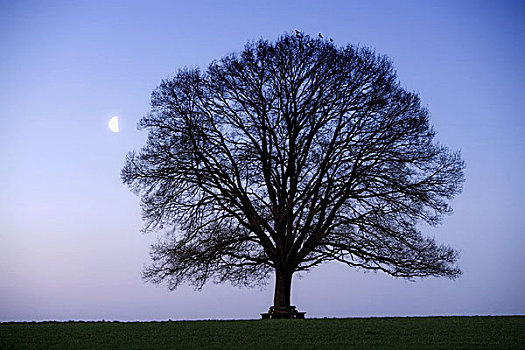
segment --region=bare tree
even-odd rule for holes
[[[146,231],[164,230],[167,234],[152,249],[152,265],[144,271],[144,279],[157,283],[167,280],[170,290],[187,281],[200,289],[209,279],[215,282],[231,281],[234,285],[250,285],[266,282],[269,275],[275,271],[274,317],[293,317],[290,301],[292,276],[295,272],[308,270],[324,262],[336,260],[352,267],[382,271],[395,277],[438,276],[456,278],[461,272],[456,265],[458,252],[423,235],[418,228],[421,222],[436,226],[450,210],[448,201],[461,190],[464,164],[459,155],[434,141],[435,132],[429,123],[429,114],[416,93],[408,92],[400,86],[390,60],[368,49],[351,46],[339,47],[327,40],[299,33],[281,36],[275,43],[262,40],[247,44],[242,53],[229,55],[211,64],[205,72],[195,69],[183,69],[170,79],[164,80],[152,95],[151,110],[139,123],[139,128],[149,130],[146,145],[137,153],[131,152],[122,171],[122,179],[141,199]]]

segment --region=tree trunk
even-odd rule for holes
[[[268,313],[261,313],[262,319],[283,319],[281,318],[292,319],[299,318],[304,319],[305,312],[298,312],[295,306],[291,306],[291,288],[293,272],[287,272],[280,270],[276,270],[275,288],[274,301],[274,305],[269,309]]]
[[[290,299],[291,293],[291,286],[293,273],[284,272],[277,270],[276,271],[275,291],[274,298],[274,308],[289,308],[291,305]]]

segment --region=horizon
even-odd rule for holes
[[[233,318],[229,319],[173,319],[151,320],[122,320],[110,319],[88,320],[77,319],[63,320],[11,321],[0,321],[1,324],[52,323],[158,323],[181,322],[200,322],[241,321],[255,321],[268,322],[270,321],[259,318]],[[364,319],[385,319],[424,318],[471,318],[480,317],[484,318],[495,317],[525,317],[525,314],[502,314],[500,315],[423,315],[389,316],[359,316],[337,317],[307,317],[301,320],[341,320]],[[301,322],[300,320],[294,322]]]

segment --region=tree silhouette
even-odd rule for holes
[[[365,48],[351,46],[339,47],[327,40],[298,33],[284,35],[275,42],[262,40],[247,44],[241,53],[229,55],[211,64],[205,72],[195,69],[180,70],[175,77],[163,81],[151,96],[151,111],[139,121],[139,128],[149,130],[146,145],[139,151],[128,154],[121,178],[141,199],[146,231],[164,230],[165,237],[152,247],[152,265],[144,271],[144,278],[155,283],[166,281],[171,290],[186,281],[200,289],[208,280],[248,286],[266,282],[271,273],[275,271],[274,317],[293,317],[290,302],[292,276],[295,272],[308,270],[324,262],[336,260],[353,267],[382,271],[395,277],[438,276],[453,278],[461,273],[456,264],[458,252],[423,235],[418,228],[421,222],[436,226],[450,209],[448,201],[461,190],[464,164],[459,155],[434,141],[435,132],[429,123],[429,113],[416,94],[402,89],[389,59]]]

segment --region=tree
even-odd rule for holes
[[[182,69],[171,79],[164,80],[152,94],[151,111],[141,119],[138,127],[149,131],[146,145],[139,151],[128,154],[122,173],[123,182],[141,197],[145,231],[164,230],[165,237],[152,247],[152,265],[144,270],[144,278],[155,283],[166,281],[171,290],[186,281],[200,289],[208,280],[248,286],[264,282],[275,271],[274,312],[279,309],[284,317],[292,317],[290,299],[292,277],[295,272],[308,270],[326,261],[338,261],[353,267],[382,271],[392,276],[408,278],[428,276],[457,277],[461,272],[456,265],[457,251],[421,234],[419,223],[437,225],[445,214],[450,213],[449,200],[461,190],[464,164],[458,152],[453,152],[434,141],[435,132],[429,123],[429,113],[416,93],[405,91],[397,80],[391,61],[369,49],[351,46],[339,47],[326,40],[299,33],[283,35],[275,43],[262,40],[247,44],[241,53],[229,55],[213,63],[203,72],[198,69]]]

